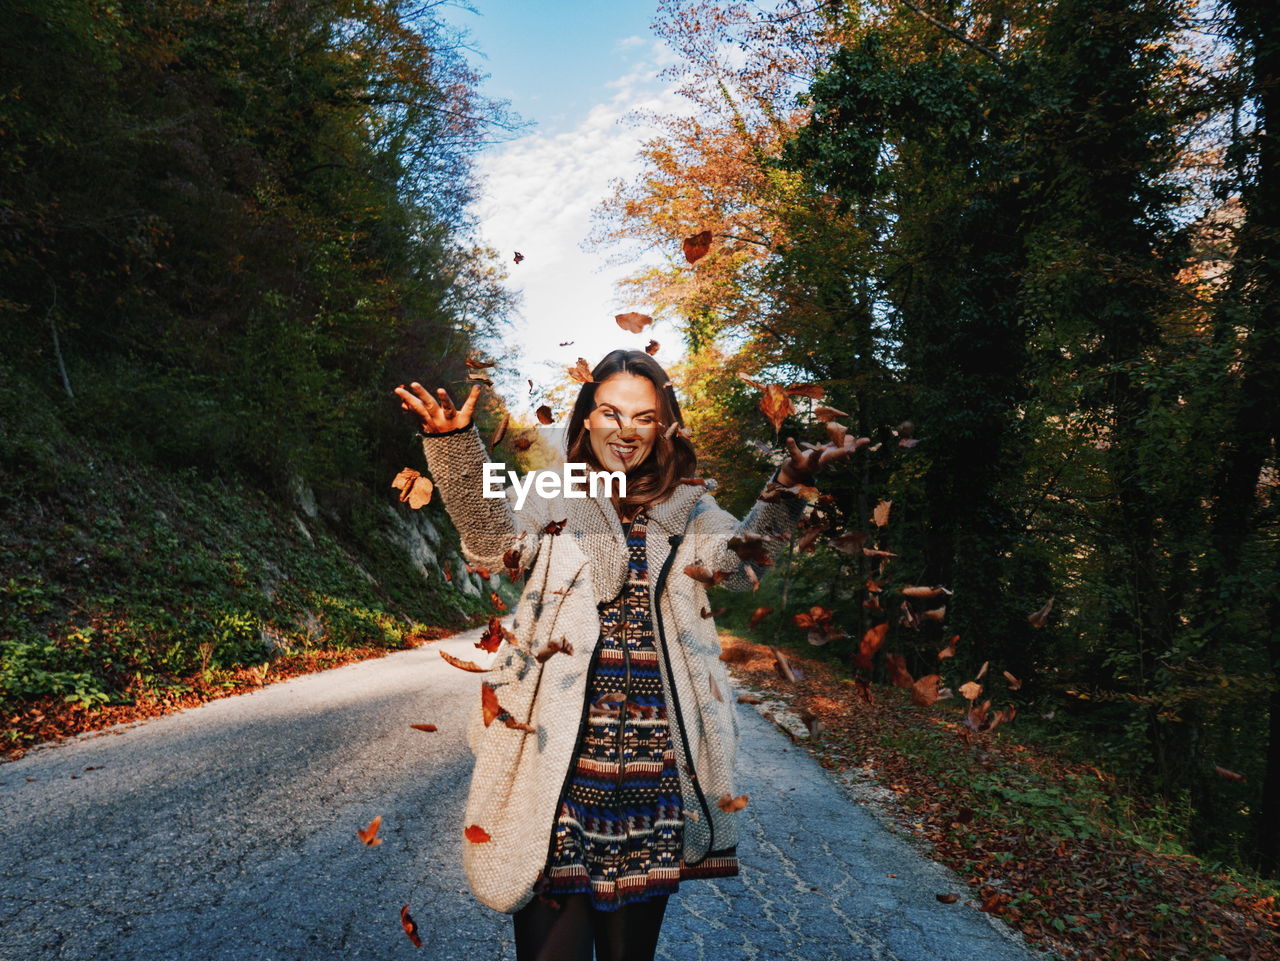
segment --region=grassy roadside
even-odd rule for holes
[[[805,674],[793,684],[779,677],[770,648],[722,630],[723,657],[742,682],[822,721],[816,736],[792,736],[841,781],[868,781],[882,788],[878,795],[892,799],[880,811],[917,839],[928,855],[954,869],[970,888],[971,907],[995,914],[1054,956],[1073,961],[1120,959],[1243,961],[1280,957],[1280,887],[1219,870],[1179,851],[1163,827],[1164,813],[1148,799],[1133,796],[1109,773],[1017,742],[1016,722],[966,743],[959,706],[946,700],[928,708],[913,707],[905,691],[873,684],[868,702],[845,671],[792,646],[783,651]]]
[[[32,745],[127,721],[151,717],[280,679],[410,647],[483,622],[491,611],[490,585],[473,578],[468,592],[454,534],[437,503],[412,516],[388,486],[385,505],[373,495],[345,495],[317,505],[309,493],[275,499],[247,484],[101,459],[95,462],[67,439],[56,441],[43,434],[41,452],[52,473],[25,470],[17,479],[0,471],[0,685],[0,758],[20,758]],[[431,554],[452,572],[443,578]],[[510,601],[515,588],[501,586]]]

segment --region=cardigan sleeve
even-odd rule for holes
[[[729,547],[728,542],[735,537],[745,534],[771,535],[764,540],[764,552],[771,562],[776,560],[793,533],[808,503],[803,498],[785,492],[774,502],[756,500],[746,517],[740,520],[719,505],[708,491],[695,504],[690,522],[690,532],[699,560],[711,570],[731,572],[718,586],[735,591],[747,591],[754,587],[746,571],[748,565],[759,579],[766,566],[745,560]],[[769,480],[776,481],[780,472],[780,466]]]
[[[463,556],[472,564],[495,570],[502,570],[505,553],[519,544],[521,551],[519,568],[532,566],[539,543],[538,533],[545,523],[543,499],[530,495],[520,510],[515,509],[515,488],[508,488],[502,496],[484,497],[484,468],[489,458],[474,423],[465,428],[436,434],[423,434],[423,447],[427,465],[445,508],[460,536]]]

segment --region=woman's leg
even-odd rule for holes
[[[531,901],[513,914],[516,949],[516,961],[592,961],[592,939],[591,910],[588,894],[570,894],[557,897],[562,906],[556,909],[535,895]]]
[[[613,911],[592,911],[591,918],[594,930],[596,961],[654,961],[660,928],[670,895],[659,895],[637,903],[630,904]]]

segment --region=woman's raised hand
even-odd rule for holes
[[[440,433],[470,426],[475,405],[481,389],[481,384],[474,384],[461,408],[456,408],[444,387],[436,389],[437,397],[433,397],[419,382],[412,382],[407,390],[402,384],[394,390],[401,399],[402,408],[417,414],[421,421],[424,433]]]
[[[796,483],[810,483],[814,473],[837,458],[847,455],[853,450],[852,437],[847,435],[846,443],[839,445],[829,442],[820,445],[807,445],[809,449],[802,450],[793,437],[787,437],[785,442],[790,456],[782,465],[778,475],[778,482],[785,486],[790,486]]]

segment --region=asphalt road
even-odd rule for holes
[[[478,690],[478,677],[445,664],[437,649],[473,659],[476,631],[420,648],[279,683],[168,716],[37,749],[0,767],[0,961],[317,961],[321,959],[403,959],[515,961],[510,918],[480,905],[469,894],[460,864],[461,816],[472,763],[464,728]],[[753,709],[740,705],[742,790],[749,794],[738,878],[688,881],[670,901],[658,956],[666,961],[926,959],[930,961],[1026,961],[1047,956],[1027,949],[997,921],[964,903],[965,888],[866,812],[816,762]],[[405,903],[418,924],[424,948],[414,948],[401,929],[399,910]],[[380,814],[382,845],[368,848],[354,832]],[[959,904],[941,905],[934,895],[947,890],[962,894]],[[411,730],[411,723],[435,723],[435,734]]]

